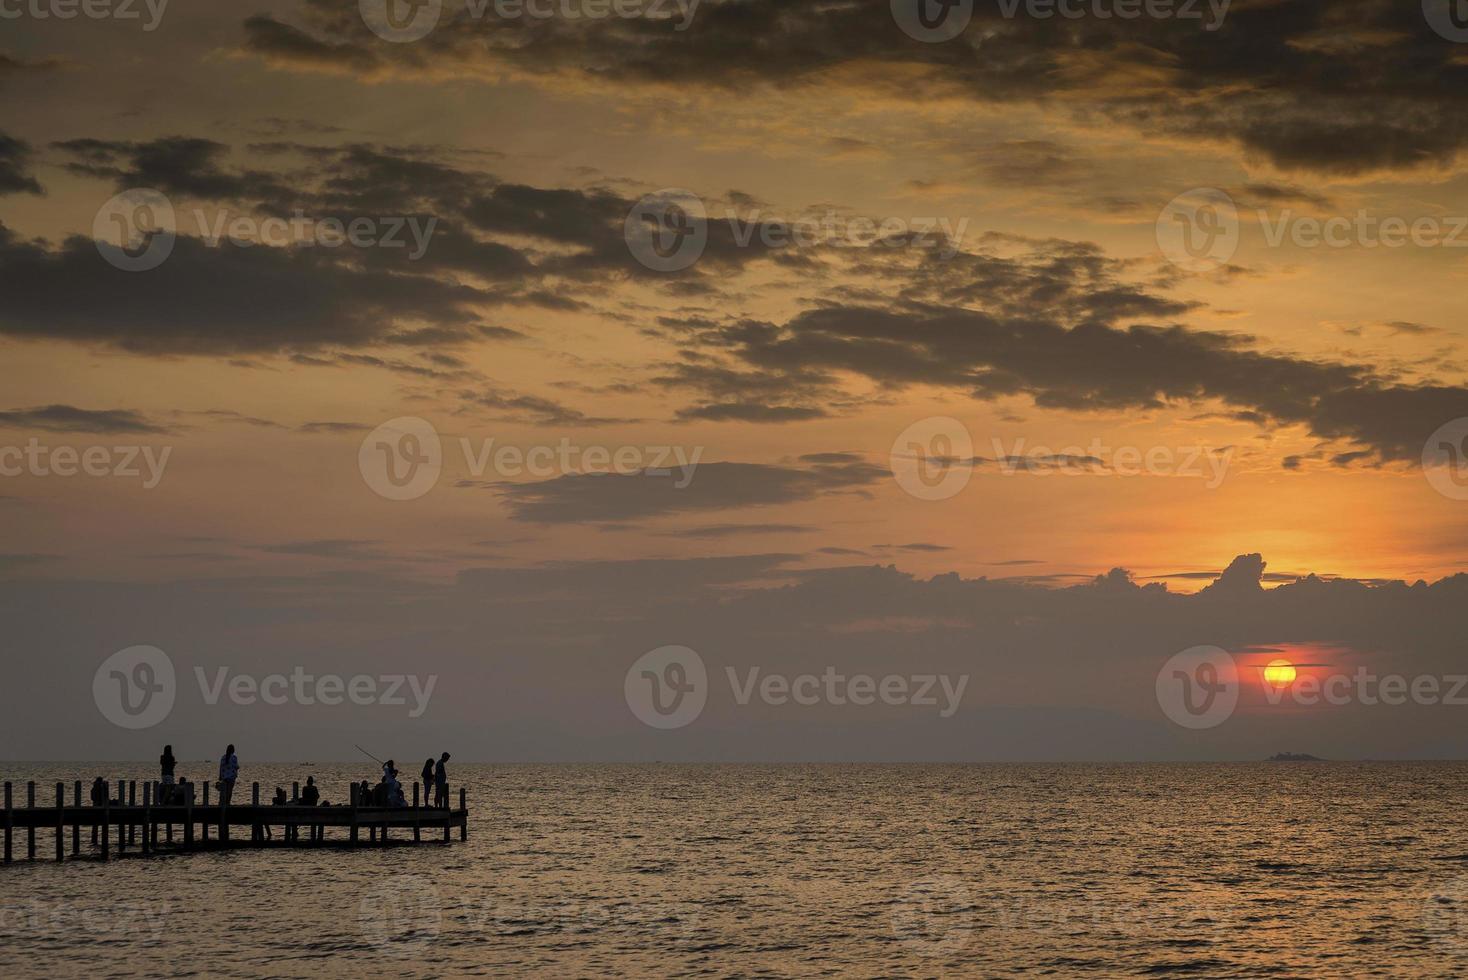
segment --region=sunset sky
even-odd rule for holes
[[[1066,722],[980,719],[1019,744],[1030,731],[1104,731],[1102,754],[1223,757],[1307,746],[1307,729],[1243,728],[1226,743],[1162,745],[1151,677],[1169,654],[1198,643],[1241,649],[1312,643],[1435,670],[1451,665],[1456,580],[1428,595],[1384,583],[1446,580],[1464,570],[1468,502],[1429,481],[1421,456],[1441,428],[1468,416],[1462,317],[1468,285],[1468,46],[1442,34],[1434,2],[1235,0],[1213,31],[1201,20],[1004,17],[996,0],[978,0],[962,34],[930,44],[903,33],[888,2],[759,2],[645,3],[640,17],[477,17],[451,0],[421,40],[389,42],[369,28],[371,0],[219,5],[171,2],[157,19],[19,18],[0,20],[0,446],[143,447],[170,454],[159,479],[22,474],[0,477],[0,556],[13,662],[35,664],[35,693],[8,684],[0,708],[26,720],[15,757],[43,756],[66,734],[57,712],[89,713],[90,733],[55,750],[70,758],[103,750],[86,691],[98,662],[130,644],[157,644],[185,663],[424,662],[441,675],[439,724],[483,758],[583,757],[598,743],[617,756],[741,755],[709,731],[687,751],[605,735],[625,723],[620,674],[640,652],[668,643],[737,647],[749,663],[889,657],[975,672],[969,697],[1000,712],[1065,712]],[[367,434],[403,416],[425,420],[443,441],[443,474],[414,500],[385,499],[358,461]],[[635,204],[677,189],[702,203],[708,244],[688,268],[658,272],[634,256]],[[285,241],[243,247],[209,233],[296,215],[432,230],[422,249]],[[159,266],[127,272],[106,260],[114,195],[145,189],[172,207],[178,235]],[[1237,208],[1237,250],[1198,269],[1169,253],[1170,201],[1220,190]],[[476,471],[468,446],[628,449],[629,476]],[[1445,707],[1414,719],[1383,754],[1468,752]],[[917,463],[960,471],[967,483],[939,499],[921,499],[893,474]],[[1238,591],[1189,599],[1244,554]],[[855,723],[840,746],[877,751],[892,732]],[[1336,717],[1323,750],[1374,752]],[[1415,241],[1383,246],[1362,220],[1420,229]],[[310,717],[298,729],[330,754],[337,719]],[[920,732],[901,744],[915,757],[964,755]],[[1321,595],[1254,595],[1313,573]],[[818,226],[821,240],[784,245],[779,222]],[[1148,472],[1118,472],[1121,448],[1161,461]],[[1314,245],[1308,227],[1333,219],[1343,238]],[[697,460],[684,487],[659,458]],[[144,733],[116,736],[120,753],[152,742]],[[187,731],[217,741],[202,713]]]

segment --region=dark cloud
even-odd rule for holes
[[[1041,407],[1065,410],[1137,410],[1217,400],[1275,425],[1301,425],[1318,438],[1348,442],[1386,461],[1419,459],[1426,437],[1446,421],[1468,415],[1468,389],[1432,384],[1400,385],[1370,365],[1316,360],[1262,351],[1250,337],[1142,324],[1115,327],[1104,321],[1121,316],[1115,308],[1100,313],[1093,302],[1056,297],[1058,301],[1024,316],[925,305],[891,309],[835,307],[803,312],[780,327],[743,332],[727,342],[732,354],[749,366],[785,377],[840,371],[861,375],[890,388],[935,384],[964,390],[980,400],[1025,394]],[[1078,302],[1090,312],[1072,326],[1049,318]]]
[[[201,239],[178,235],[168,260],[147,272],[126,272],[108,265],[92,240],[74,235],[55,248],[22,240],[11,230],[0,225],[0,293],[6,300],[0,311],[0,333],[25,338],[100,344],[142,353],[256,354],[376,344],[396,332],[396,323],[409,320],[466,326],[475,320],[469,306],[486,298],[480,290],[428,277],[372,275],[341,260],[327,249],[211,246]]]
[[[357,539],[317,539],[312,540],[288,542],[263,546],[259,550],[272,554],[334,559],[363,560],[378,560],[395,558],[392,554],[377,547],[377,542]]]
[[[717,524],[671,529],[657,533],[663,536],[706,539],[720,539],[747,535],[812,533],[820,529],[809,525],[767,523],[765,524]]]
[[[492,485],[516,520],[547,523],[618,522],[691,511],[720,510],[789,503],[813,499],[826,494],[859,492],[891,475],[887,469],[861,462],[794,467],[751,463],[699,463],[689,475],[675,467],[666,476],[650,472],[634,474],[572,474],[541,482]]]
[[[483,414],[498,421],[508,421],[531,425],[592,427],[618,424],[637,420],[592,416],[549,398],[503,391],[460,391],[459,397],[466,410],[478,414]]]
[[[129,434],[161,434],[171,431],[168,427],[155,423],[137,411],[124,409],[100,410],[83,409],[68,405],[56,404],[42,407],[0,411],[0,427],[36,430],[63,433]]]
[[[227,145],[200,138],[170,137],[142,143],[91,139],[76,139],[54,143],[54,147],[76,158],[66,168],[73,173],[112,181],[119,189],[150,188],[166,195],[207,200],[290,199],[295,193],[274,175],[257,171],[227,171],[221,165],[231,151]]]
[[[0,195],[24,192],[41,196],[44,192],[42,187],[29,172],[29,164],[32,154],[30,145],[25,142],[0,132]]]
[[[370,78],[392,73],[412,77],[515,71],[551,83],[697,88],[720,94],[841,84],[860,87],[887,98],[963,97],[979,102],[1045,104],[1091,125],[1127,125],[1151,135],[1224,142],[1283,167],[1342,173],[1449,163],[1468,142],[1468,119],[1462,111],[1468,63],[1429,27],[1418,4],[1373,0],[1232,4],[1223,23],[1210,31],[1202,18],[1003,17],[999,4],[975,4],[972,22],[959,38],[941,45],[915,42],[895,27],[887,0],[782,3],[705,0],[686,31],[668,19],[454,19],[415,45],[383,45],[369,33],[350,0],[317,0],[297,10],[302,28],[264,16],[246,21],[244,50],[280,67],[348,73]],[[1028,178],[1021,161],[1064,164],[1039,140],[993,162],[998,174]]]

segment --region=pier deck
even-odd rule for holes
[[[458,788],[458,808],[421,805],[416,784],[412,806],[390,807],[362,805],[353,786],[349,804],[308,806],[299,803],[299,784],[293,786],[292,803],[260,804],[258,783],[253,783],[250,803],[208,803],[208,784],[204,785],[202,801],[157,803],[159,784],[146,782],[139,802],[136,782],[117,782],[117,797],[102,804],[82,804],[82,783],[76,780],[68,803],[64,783],[56,783],[53,805],[37,805],[35,782],[27,783],[25,805],[16,805],[13,783],[4,783],[4,864],[11,864],[18,845],[24,845],[28,859],[37,859],[37,835],[54,836],[54,860],[65,860],[69,835],[71,857],[94,856],[104,861],[127,853],[148,854],[224,848],[298,846],[387,845],[393,829],[412,832],[399,843],[417,842],[434,839],[441,830],[443,842],[452,841],[452,829],[458,828],[460,841],[467,840],[467,804],[465,788]],[[346,833],[329,840],[326,828],[339,828]]]

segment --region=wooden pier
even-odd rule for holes
[[[83,857],[84,830],[88,839],[86,855],[106,860],[132,853],[142,855],[234,848],[388,845],[391,830],[408,831],[397,844],[439,839],[449,842],[456,827],[461,841],[467,840],[467,805],[465,788],[458,788],[458,809],[420,805],[418,784],[413,785],[413,805],[400,807],[372,806],[359,801],[358,786],[352,785],[347,805],[301,805],[299,783],[294,784],[289,803],[260,804],[260,783],[253,783],[250,803],[210,804],[208,783],[197,802],[190,791],[183,801],[158,805],[160,784],[144,782],[140,800],[137,781],[116,781],[116,796],[97,804],[82,804],[83,782],[74,781],[69,804],[64,783],[55,783],[54,802],[38,804],[36,782],[27,782],[25,805],[17,805],[12,782],[4,782],[4,864],[11,864],[22,842],[29,860],[37,859],[37,836],[54,836],[54,860],[65,861],[69,835],[71,858]],[[327,828],[338,828],[340,832],[328,840]]]

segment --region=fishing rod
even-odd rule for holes
[[[383,761],[365,750],[361,746],[354,743],[354,747],[365,755],[381,765],[386,765]]]

